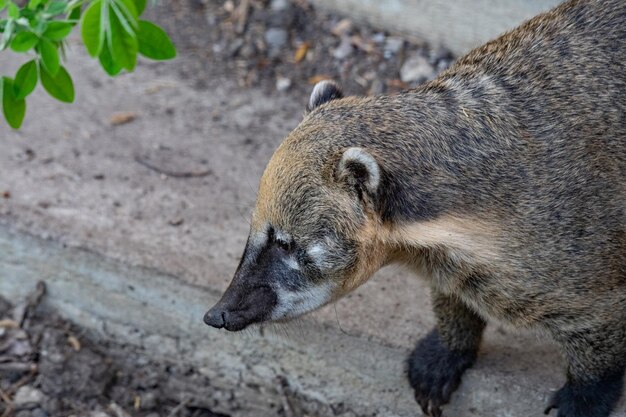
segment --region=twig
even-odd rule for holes
[[[14,411],[14,407],[12,406],[10,406],[6,408],[4,412],[0,417],[9,417],[12,413]]]
[[[22,327],[26,318],[39,304],[46,291],[46,287],[44,281],[39,281],[36,286],[36,290],[26,298],[25,302],[21,304],[14,309],[14,317],[19,326]]]
[[[12,395],[22,386],[29,382],[37,373],[37,369],[35,368],[30,370],[32,371],[31,372],[23,377],[15,383],[8,388],[6,392],[7,394]]]
[[[0,400],[7,404],[8,408],[11,408],[13,405],[13,403],[10,397],[1,389],[0,390]]]
[[[240,34],[244,32],[247,23],[250,5],[250,0],[242,0],[239,6],[235,9],[233,13],[233,18],[237,21],[236,28],[236,32]]]
[[[31,372],[36,369],[36,364],[32,363],[10,362],[6,363],[0,363],[0,371],[7,372],[24,372],[28,371]]]
[[[148,161],[143,158],[136,156],[135,161],[143,166],[156,172],[170,177],[179,178],[186,178],[203,177],[208,175],[212,173],[212,170],[196,171],[185,172],[171,171],[157,166]]]
[[[167,417],[175,417],[189,402],[191,398],[190,397],[186,397],[173,409],[171,411],[168,415]]]
[[[285,378],[279,376],[277,379],[278,385],[278,391],[281,397],[281,400],[285,417],[295,417],[294,413],[288,398],[285,388],[289,384]]]

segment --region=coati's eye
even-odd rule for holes
[[[290,252],[292,247],[291,243],[289,242],[287,242],[279,238],[276,238],[275,241],[276,245],[282,250],[286,252]]]
[[[276,232],[274,228],[270,226],[268,233],[268,237],[270,241],[274,243],[277,247],[286,252],[291,252],[293,248],[293,242],[290,240],[288,240],[280,234]]]

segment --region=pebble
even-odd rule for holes
[[[49,413],[45,410],[41,408],[36,408],[31,412],[30,416],[33,417],[49,417]]]
[[[30,406],[35,406],[41,404],[44,399],[44,394],[39,390],[28,385],[26,385],[19,388],[16,393],[14,399],[14,403],[17,408],[24,408]]]
[[[374,43],[381,44],[385,41],[387,37],[386,37],[385,33],[381,32],[377,32],[371,36],[371,39]]]
[[[270,51],[270,56],[275,56],[280,53],[280,49],[284,47],[287,43],[288,39],[288,34],[286,30],[281,28],[269,28],[265,33],[265,40],[267,44]]]
[[[110,415],[102,411],[92,411],[89,415],[89,417],[110,417]]]
[[[351,55],[353,51],[353,47],[350,38],[346,36],[343,36],[339,45],[333,52],[334,59],[342,60],[346,58]]]
[[[397,54],[401,51],[404,45],[404,39],[397,37],[388,37],[385,42],[384,49],[384,58],[388,59]]]
[[[449,50],[448,50],[442,46],[437,46],[439,47],[433,48],[429,51],[429,59],[430,61],[433,65],[442,60],[450,61],[452,60],[452,56]]]
[[[291,87],[292,83],[291,79],[284,77],[280,76],[277,76],[276,83],[276,87],[277,91],[283,92],[288,90]]]
[[[155,409],[158,405],[157,400],[157,396],[152,392],[145,392],[140,395],[141,401],[141,409],[146,410],[150,410]]]
[[[415,55],[407,60],[402,66],[400,70],[400,77],[402,82],[409,83],[422,82],[434,78],[436,74],[434,69],[427,58],[421,55]]]
[[[289,5],[289,0],[272,0],[270,4],[270,9],[274,11],[283,11],[289,8],[290,4]]]
[[[369,92],[370,95],[378,95],[383,93],[384,91],[384,83],[379,79],[375,79],[372,83]]]

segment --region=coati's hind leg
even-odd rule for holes
[[[432,294],[434,311],[437,319],[437,325],[430,333],[418,342],[416,347],[408,359],[408,375],[410,383],[415,392],[415,398],[420,405],[424,414],[436,417],[441,416],[441,406],[447,403],[459,384],[464,371],[474,363],[480,343],[482,334],[485,324],[484,320],[477,315],[456,298],[442,294],[434,290]]]
[[[548,415],[552,409],[558,408],[557,417],[608,417],[619,399],[624,385],[624,375],[626,364],[626,326],[624,322],[617,321],[612,323],[606,322],[594,328],[555,334],[555,338],[562,344],[567,365],[567,383],[551,397],[545,412]]]

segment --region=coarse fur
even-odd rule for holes
[[[437,416],[475,357],[486,321],[492,319],[520,327],[541,329],[560,343],[567,366],[567,384],[553,398],[548,409],[557,408],[559,417],[606,417],[614,407],[622,391],[626,354],[626,4],[624,0],[571,0],[462,57],[435,80],[397,95],[345,99],[337,86],[329,82],[315,88],[303,121],[277,149],[262,177],[249,240],[239,269],[223,300],[207,314],[206,323],[235,330],[255,322],[297,316],[339,298],[365,282],[379,268],[394,261],[407,264],[430,282],[438,327],[418,345],[408,361],[409,380],[425,413]],[[246,296],[256,299],[256,310],[242,309]],[[239,319],[227,320],[232,311]]]

